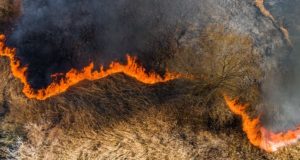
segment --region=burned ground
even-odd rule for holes
[[[205,5],[218,7],[216,4],[230,10],[230,14],[236,14],[242,8],[248,11],[242,14],[254,15],[259,21],[258,27],[249,29],[247,24],[237,24],[233,18],[228,22],[220,21],[223,10],[218,13],[211,13],[211,11],[201,11],[214,17],[213,21],[201,27],[197,24],[190,24],[183,33],[181,29],[175,32],[175,39],[162,36],[151,52],[160,53],[161,60],[152,59],[155,67],[193,75],[193,79],[178,79],[170,82],[153,85],[146,85],[139,82],[122,74],[113,75],[107,78],[96,81],[85,81],[73,87],[64,93],[44,101],[31,100],[22,95],[22,84],[11,75],[8,59],[0,58],[0,113],[1,117],[0,140],[0,158],[33,159],[298,159],[300,151],[299,145],[287,148],[275,153],[267,153],[251,145],[247,139],[241,128],[241,120],[232,114],[225,104],[223,98],[223,93],[241,97],[241,102],[249,102],[253,103],[251,114],[256,115],[254,106],[261,102],[261,84],[264,80],[265,66],[272,68],[276,66],[277,55],[275,45],[265,35],[272,31],[274,43],[280,48],[284,48],[284,40],[279,30],[266,18],[259,14],[258,10],[247,1],[243,2],[234,1],[221,3],[217,1],[203,1]],[[235,3],[237,8],[228,9],[231,3]],[[173,55],[165,57],[165,52]],[[251,31],[259,29],[259,33]],[[274,56],[264,53],[268,51]],[[141,63],[148,63],[142,59]],[[166,44],[160,44],[166,40]],[[236,20],[240,20],[238,16]]]

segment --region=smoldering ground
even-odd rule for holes
[[[124,58],[126,54],[137,55],[144,65],[148,70],[157,69],[163,65],[161,61],[171,54],[169,50],[171,43],[171,38],[175,32],[184,28],[188,19],[193,17],[193,14],[198,13],[195,8],[200,2],[193,0],[184,1],[178,0],[166,0],[162,1],[156,0],[117,0],[115,1],[107,0],[22,0],[22,15],[17,21],[14,27],[13,33],[9,36],[8,44],[17,48],[17,56],[22,59],[23,65],[28,65],[28,77],[33,87],[38,88],[46,86],[51,80],[49,74],[60,72],[66,72],[72,68],[81,68],[87,65],[91,62],[95,62],[96,66],[102,64],[106,65],[112,61]],[[156,48],[166,48],[157,52]]]
[[[8,147],[13,143],[22,144],[15,147],[20,157],[53,157],[49,159],[76,159],[80,158],[97,159],[105,158],[114,159],[129,157],[139,159],[145,157],[152,159],[164,157],[171,159],[246,159],[291,159],[298,156],[298,152],[288,149],[282,154],[268,154],[258,149],[253,148],[242,131],[239,116],[234,116],[223,102],[222,93],[225,88],[237,87],[235,95],[240,96],[244,93],[247,103],[256,98],[256,86],[252,87],[252,79],[259,79],[261,74],[257,71],[260,61],[251,60],[249,55],[254,55],[251,41],[246,37],[230,32],[224,32],[224,28],[208,29],[201,38],[190,31],[184,37],[191,43],[193,37],[197,40],[195,49],[189,45],[182,47],[175,56],[178,60],[171,59],[174,64],[174,68],[186,69],[200,78],[192,82],[173,82],[164,85],[150,86],[139,84],[121,75],[116,75],[101,81],[84,83],[72,88],[67,92],[46,101],[28,100],[21,92],[22,87],[18,80],[13,80],[7,60],[1,58],[1,74],[0,96],[7,104],[10,109],[1,123],[1,129],[10,124],[14,132],[17,125],[16,133],[25,139],[7,142]],[[111,44],[107,43],[101,44],[103,48],[89,49],[91,41],[98,46],[93,35],[90,41],[86,42],[72,35],[85,35],[75,31],[83,26],[74,29],[71,22],[66,25],[55,26],[57,21],[45,24],[46,29],[38,28],[38,32],[30,28],[39,24],[50,21],[51,15],[60,12],[58,8],[46,16],[36,13],[39,10],[48,9],[51,2],[42,2],[38,5],[29,1],[23,2],[32,7],[32,17],[42,16],[39,21],[30,21],[25,24],[25,10],[15,27],[14,33],[9,39],[10,45],[18,48],[18,56],[22,58],[22,63],[30,65],[32,78],[35,74],[43,82],[44,71],[51,72],[61,71],[74,66],[79,68],[89,61],[109,61],[115,57],[123,57],[123,53],[114,53],[113,49],[137,50],[140,43],[145,44],[144,40],[153,41],[148,37],[140,36],[129,43],[121,41]],[[206,8],[206,17],[228,26],[228,19],[234,31],[243,31],[256,40],[254,44],[261,50],[265,50],[264,46],[271,47],[277,40],[282,38],[270,21],[259,13],[253,5],[252,1],[227,0],[229,1],[205,0],[212,5]],[[147,6],[151,3],[164,4],[165,2],[134,1],[135,7],[128,7],[131,11],[139,10],[137,17],[147,17],[148,12],[158,12],[158,6],[153,6],[150,11],[135,6]],[[143,52],[137,52],[142,64],[151,66],[150,61],[154,61],[150,57],[158,56],[151,45],[144,45]],[[223,57],[228,55],[236,62],[226,68],[235,68],[224,73],[234,77],[223,82],[219,88],[219,75],[223,70]],[[163,41],[163,34],[158,24],[145,35],[150,35]],[[47,54],[54,54],[54,58],[68,52],[71,58],[58,62],[54,60],[50,63]],[[67,52],[60,51],[61,47],[55,47],[60,53],[41,50],[48,46],[54,45],[63,46]],[[46,54],[40,58],[48,58],[39,73],[38,63],[41,59],[34,57],[42,52]],[[102,27],[101,33],[109,33],[118,35],[112,31],[118,31],[128,37],[128,32],[124,33],[115,28],[104,32]],[[171,25],[162,29],[175,28],[175,23],[170,23],[166,20],[161,21]],[[163,15],[172,11],[165,3],[166,11],[162,11]],[[85,19],[77,16],[72,21],[81,22]],[[31,51],[37,45],[37,49],[30,52],[21,52],[20,49]],[[129,44],[132,48],[127,49],[122,42]],[[25,129],[24,133],[19,133],[19,126]],[[70,52],[67,44],[71,44],[74,48]],[[63,19],[66,15],[60,14],[56,18]],[[129,31],[137,30],[138,34],[145,33],[136,28]],[[205,76],[208,80],[201,79],[202,72]],[[112,42],[104,38],[100,42]],[[137,23],[145,25],[148,20]],[[60,23],[67,23],[68,17]],[[58,43],[52,36],[63,42]],[[10,131],[3,137],[8,137],[9,133],[13,136]],[[23,28],[31,32],[21,31]],[[51,39],[45,43],[43,39]],[[111,55],[103,51],[111,51]],[[205,64],[213,64],[212,68]],[[124,23],[130,23],[123,18]],[[123,27],[117,26],[121,31]],[[132,32],[131,36],[137,36]],[[197,19],[204,23],[201,18]],[[64,36],[59,35],[69,33]],[[186,4],[182,2],[177,4]]]
[[[106,65],[114,60],[122,60],[127,53],[137,55],[142,64],[149,70],[154,69],[158,71],[164,67],[164,60],[172,54],[172,48],[178,37],[178,32],[183,32],[193,17],[200,17],[195,15],[200,13],[202,1],[192,0],[183,1],[179,0],[117,0],[115,1],[102,0],[22,0],[22,14],[17,20],[13,28],[12,34],[8,36],[8,44],[13,47],[17,47],[17,54],[21,59],[24,65],[28,65],[28,77],[32,86],[36,88],[47,86],[51,82],[50,74],[61,72],[66,72],[72,68],[79,69],[87,65],[91,62],[95,62],[97,66],[101,64]],[[295,39],[294,50],[290,57],[286,57],[282,62],[283,69],[274,74],[267,74],[267,78],[262,89],[264,93],[264,98],[267,103],[263,108],[265,123],[276,130],[282,130],[295,127],[300,121],[298,113],[300,113],[299,88],[299,77],[297,71],[300,65],[297,61],[299,58],[297,44],[297,40]],[[288,6],[290,12],[284,12],[287,17],[292,15],[287,13],[295,13],[298,5]],[[292,38],[298,36],[292,36],[299,33],[296,28],[289,28]],[[275,3],[282,6],[283,2]],[[295,19],[295,17],[290,17],[290,19]],[[299,26],[294,24],[290,26]],[[277,114],[274,114],[274,109]]]
[[[266,1],[267,6],[278,20],[280,22],[284,24],[288,28],[293,45],[289,55],[281,59],[280,64],[280,68],[273,72],[267,74],[267,79],[264,84],[263,89],[264,94],[264,98],[267,103],[266,107],[264,107],[265,119],[267,125],[271,128],[276,131],[281,131],[289,129],[296,129],[296,127],[299,127],[300,121],[300,116],[299,118],[300,110],[300,73],[299,75],[300,63],[299,61],[300,57],[300,49],[299,47],[300,41],[299,37],[300,33],[299,27],[300,21],[297,17],[299,14],[299,10],[300,2],[296,2],[292,0],[282,1],[274,0]]]

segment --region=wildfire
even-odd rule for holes
[[[244,105],[238,104],[237,100],[233,99],[233,100],[227,96],[223,96],[230,110],[235,114],[241,117],[243,130],[246,134],[249,140],[253,145],[269,152],[274,152],[278,150],[278,149],[292,144],[297,143],[298,140],[300,140],[300,125],[298,128],[294,130],[290,130],[285,132],[275,133],[263,127],[259,117],[253,119],[248,115],[246,111],[249,106],[248,104]]]
[[[262,14],[267,17],[271,19],[273,23],[274,21],[275,25],[277,23],[276,20],[269,10],[266,8],[264,4],[265,0],[255,0],[255,4]],[[292,45],[292,42],[290,38],[288,30],[283,26],[280,25],[279,28],[281,31],[283,35],[287,41],[289,45]]]
[[[274,22],[275,22],[275,18],[273,16],[270,12],[271,11],[268,11],[264,5],[264,0],[255,0],[255,3],[256,5],[259,9],[263,15],[269,18]]]
[[[10,61],[10,66],[12,73],[16,78],[20,79],[21,83],[24,85],[23,92],[27,97],[31,99],[44,100],[64,92],[69,88],[74,85],[84,80],[96,80],[104,78],[117,73],[123,73],[128,76],[132,77],[141,82],[147,84],[154,84],[158,83],[165,82],[176,79],[182,77],[182,75],[177,73],[173,73],[167,72],[163,77],[158,74],[154,72],[146,73],[145,69],[142,66],[138,65],[136,58],[131,56],[127,55],[127,64],[125,65],[118,62],[112,62],[106,70],[103,66],[99,66],[99,70],[94,70],[94,63],[92,63],[81,70],[72,69],[65,74],[58,73],[51,76],[53,79],[59,76],[62,76],[61,80],[57,81],[53,81],[48,87],[38,90],[34,90],[29,83],[26,75],[27,67],[22,66],[20,60],[16,56],[16,48],[10,48],[5,46],[5,36],[0,34],[0,56],[7,57]]]

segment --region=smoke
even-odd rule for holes
[[[168,56],[168,51],[164,50],[157,52],[156,48],[170,48],[171,43],[170,40],[179,29],[183,30],[187,23],[189,18],[196,14],[195,5],[201,3],[195,0],[188,0],[186,1],[178,0],[86,0],[22,0],[22,15],[14,27],[13,33],[9,37],[9,45],[17,48],[17,56],[22,59],[23,65],[28,65],[28,77],[33,87],[38,88],[47,86],[51,80],[49,75],[59,72],[66,72],[72,68],[81,68],[92,61],[98,64],[107,64],[114,60],[118,60],[125,57],[125,54],[137,55],[148,69],[156,69],[154,63]]]
[[[291,0],[282,1],[278,0],[272,0],[267,2],[268,6],[279,21],[284,21],[286,26],[288,27],[293,45],[293,48],[290,54],[280,61],[280,67],[278,70],[268,73],[268,78],[265,83],[263,87],[263,91],[265,92],[265,99],[267,102],[268,106],[264,107],[264,112],[266,116],[264,122],[275,131],[281,131],[289,129],[295,129],[300,126],[300,83],[300,60],[300,42],[299,35],[300,37],[300,32],[299,28],[300,22],[299,18],[297,17],[300,13],[298,8],[300,7],[300,2]]]

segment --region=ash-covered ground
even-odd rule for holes
[[[262,110],[278,112],[277,108],[264,108],[265,97],[269,96],[266,85],[274,74],[283,77],[293,48],[280,28],[286,24],[281,24],[278,12],[272,6],[275,2],[267,5],[278,21],[274,21],[262,13],[252,0],[188,0],[183,2],[179,0],[120,0],[113,2],[106,0],[60,0],[36,0],[0,0],[0,32],[8,37],[7,44],[18,49],[17,54],[24,64],[28,66],[30,83],[36,88],[49,85],[49,75],[56,72],[65,72],[72,68],[81,68],[93,60],[99,64],[107,64],[116,59],[122,61],[125,54],[136,55],[144,67],[163,75],[165,70],[193,75],[192,79],[181,78],[169,82],[152,85],[144,84],[123,74],[118,74],[96,81],[84,81],[72,87],[64,93],[42,101],[27,98],[22,92],[23,85],[11,73],[8,59],[0,57],[0,159],[142,159],[300,159],[300,145],[294,144],[271,154],[251,145],[241,127],[241,119],[230,111],[223,100],[224,93],[234,97],[239,97],[242,103],[251,103],[250,113],[254,118]],[[285,121],[278,121],[281,125],[271,126],[269,116],[265,120],[266,125],[272,129],[281,129]],[[271,118],[281,119],[275,116]]]

